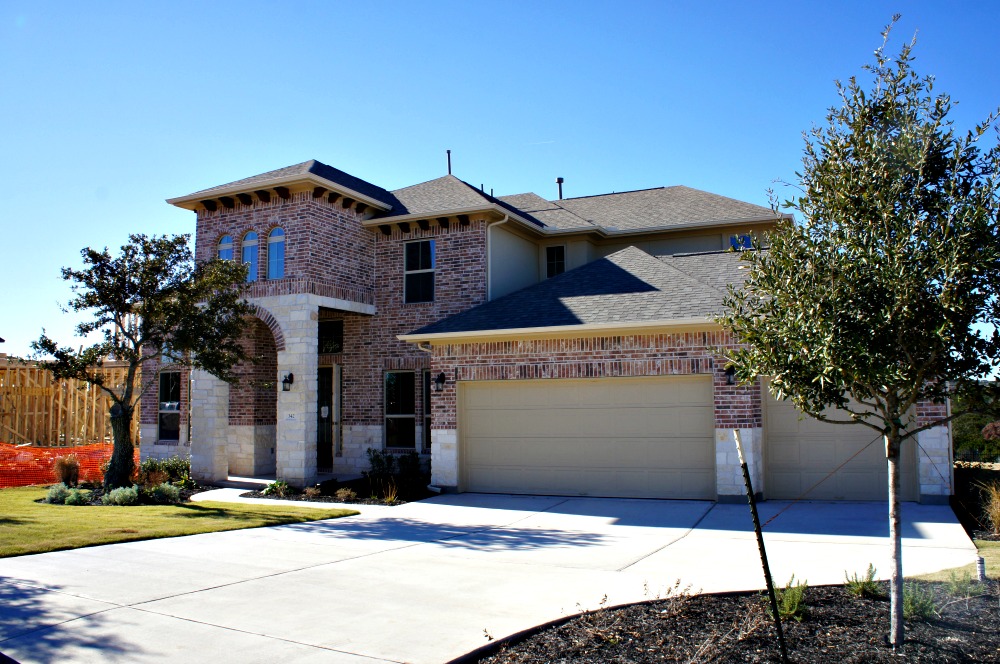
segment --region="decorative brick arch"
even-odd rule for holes
[[[272,314],[264,308],[254,304],[252,306],[255,312],[254,315],[262,321],[269,329],[273,335],[276,348],[277,351],[285,351],[285,341],[283,333],[279,324]]]

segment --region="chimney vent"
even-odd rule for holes
[[[564,181],[564,177],[557,177],[556,182],[558,186],[558,196],[559,200],[563,200],[563,190],[562,186]]]
[[[451,150],[447,149],[446,151],[447,155],[447,163],[448,175],[452,174],[451,154]]]

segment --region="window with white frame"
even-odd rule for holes
[[[218,246],[218,260],[233,260],[234,255],[233,250],[233,243],[232,236],[228,235],[224,235],[219,241]]]
[[[280,228],[273,228],[268,236],[267,263],[267,279],[279,279],[284,277],[285,251],[285,232]]]
[[[242,242],[242,262],[248,266],[247,282],[252,282],[256,281],[258,277],[259,254],[258,239],[258,233],[251,231],[244,235]]]
[[[415,405],[415,374],[411,371],[391,371],[385,374],[384,398],[385,422],[385,447],[415,449],[415,428],[416,424]]]
[[[177,441],[180,437],[180,391],[181,373],[176,371],[160,372],[159,379],[158,440]]]
[[[409,242],[404,245],[404,303],[410,303],[434,302],[435,243],[433,239]]]

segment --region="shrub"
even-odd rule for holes
[[[191,482],[191,465],[190,460],[176,455],[162,461],[162,468],[168,475],[168,479],[171,483],[178,484],[182,484],[186,482]]]
[[[983,515],[983,524],[994,534],[1000,534],[1000,483],[992,482],[994,483],[979,482],[978,486],[980,490],[981,498],[981,507]]]
[[[306,487],[303,491],[304,495],[309,498],[316,498],[322,495],[321,489],[319,485],[314,485],[316,486]]]
[[[778,611],[781,618],[786,619],[790,618],[795,620],[800,623],[807,614],[805,599],[805,592],[808,588],[807,581],[796,583],[794,573],[783,588],[776,587],[775,590],[778,606]]]
[[[903,614],[905,620],[915,621],[930,619],[936,612],[936,607],[933,588],[917,582],[905,582],[903,592]]]
[[[69,487],[75,487],[78,483],[79,477],[80,463],[78,457],[73,453],[68,455],[59,457],[55,460],[53,468],[57,479],[63,484]]]
[[[283,498],[294,494],[295,490],[284,480],[279,480],[270,483],[261,491],[261,495],[282,497]]]
[[[385,504],[390,505],[395,503],[398,499],[398,488],[394,480],[390,478],[383,484],[383,495]]]
[[[325,480],[318,485],[321,491],[321,495],[326,496],[334,496],[339,488],[339,483],[335,478],[333,479]]]
[[[180,502],[180,489],[177,487],[167,482],[163,482],[148,490],[148,497],[154,502],[160,504],[174,504]]]
[[[65,504],[66,499],[69,494],[69,489],[65,484],[61,483],[49,487],[45,500],[46,503],[55,504]]]
[[[962,599],[979,596],[986,592],[986,586],[973,580],[970,573],[966,572],[960,576],[952,570],[945,585],[946,591],[951,597]]]
[[[69,491],[63,504],[75,506],[88,505],[90,502],[90,495],[78,489],[74,488]]]
[[[879,584],[875,581],[876,569],[870,562],[867,572],[863,578],[859,578],[856,572],[851,578],[845,570],[845,587],[848,592],[856,597],[873,599],[881,596],[881,592]]]
[[[369,448],[365,451],[369,461],[370,468],[364,474],[372,480],[380,481],[385,479],[397,472],[397,463],[396,456],[387,451]]]
[[[101,500],[102,504],[116,506],[133,506],[139,504],[139,490],[136,485],[131,487],[119,487],[104,495]]]
[[[337,489],[334,495],[337,500],[343,502],[349,502],[353,501],[357,499],[357,493],[353,490],[349,488],[344,487],[344,488]]]

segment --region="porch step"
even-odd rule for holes
[[[275,480],[275,477],[251,477],[229,476],[227,480],[214,482],[215,486],[223,488],[236,488],[250,491],[262,489]]]

